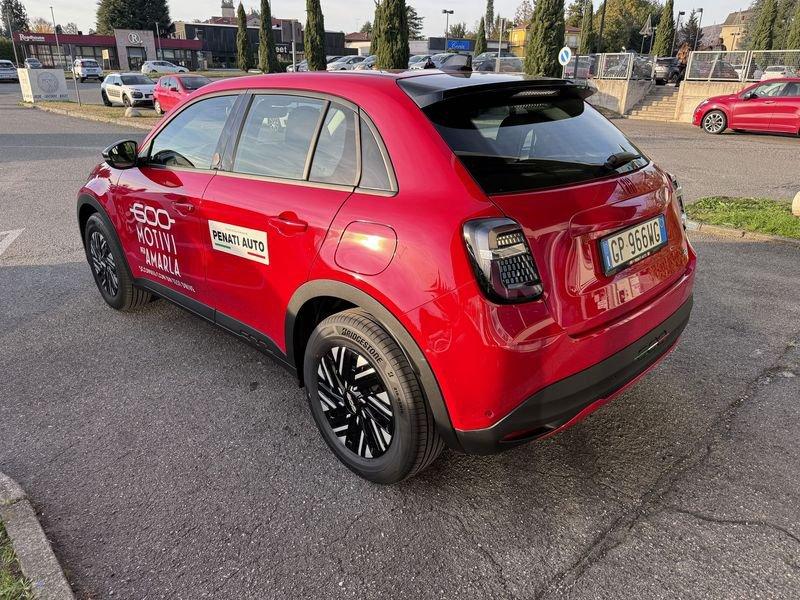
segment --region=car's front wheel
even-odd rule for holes
[[[118,310],[127,311],[134,310],[148,303],[151,299],[151,294],[133,285],[132,279],[128,272],[121,249],[113,236],[107,223],[96,213],[88,218],[84,233],[84,243],[87,260],[91,268],[95,282],[103,298],[109,306]]]
[[[123,104],[125,107],[129,107],[131,106],[131,102],[128,96],[127,95],[123,95]]]
[[[703,117],[702,124],[703,130],[711,134],[720,134],[727,128],[727,119],[724,113],[718,110],[714,110],[709,112]]]
[[[342,463],[361,477],[382,484],[395,483],[412,476],[429,466],[441,452],[443,445],[420,385],[404,351],[371,315],[358,308],[333,315],[322,321],[312,333],[306,348],[303,368],[304,380],[313,417],[325,441]]]
[[[105,92],[106,91],[101,90],[101,97],[102,101],[105,106],[111,106],[112,104],[108,98]]]

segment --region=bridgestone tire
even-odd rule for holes
[[[105,221],[99,214],[95,213],[88,218],[84,234],[84,243],[88,262],[98,289],[106,303],[113,308],[122,311],[133,311],[140,308],[150,302],[152,298],[150,293],[134,285],[123,253],[109,227]],[[116,293],[109,293],[101,283],[101,279],[95,269],[91,252],[91,243],[92,237],[95,232],[99,233],[107,243],[115,265],[118,284]]]
[[[323,438],[342,463],[361,477],[376,483],[391,484],[412,477],[426,468],[438,457],[444,446],[418,380],[403,350],[370,314],[360,309],[353,309],[329,317],[321,322],[312,333],[306,348],[303,367],[305,387],[313,416]],[[323,409],[319,388],[318,374],[323,356],[335,349],[343,347],[355,351],[375,369],[390,401],[394,422],[394,431],[389,444],[382,455],[372,458],[364,458],[346,446],[334,432]]]

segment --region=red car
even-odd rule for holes
[[[799,78],[774,79],[754,84],[735,94],[712,97],[701,102],[695,110],[693,118],[693,124],[712,134],[720,134],[728,127],[736,131],[746,131],[784,133],[800,135],[800,77]]]
[[[211,83],[211,80],[203,76],[192,74],[172,74],[163,76],[158,79],[154,88],[154,109],[159,115],[169,111],[186,97],[201,87]]]
[[[696,258],[684,232],[682,202],[678,186],[584,100],[589,91],[568,81],[425,70],[400,74],[373,72],[281,74],[220,80],[183,100],[140,144],[126,140],[109,147],[78,195],[78,223],[95,281],[104,300],[118,310],[138,309],[156,297],[168,299],[265,351],[299,378],[322,436],[342,463],[361,476],[383,484],[403,480],[428,466],[445,446],[471,453],[491,453],[545,436],[580,420],[638,379],[670,351],[689,319]]]

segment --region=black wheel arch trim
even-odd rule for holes
[[[133,280],[133,276],[125,255],[123,246],[118,236],[116,226],[105,208],[96,198],[85,194],[81,194],[78,199],[76,212],[82,244],[85,248],[84,232],[80,224],[81,212],[84,206],[88,205],[92,207],[101,217],[107,224],[114,242],[121,253],[122,263],[128,276]]]
[[[349,284],[334,280],[313,280],[298,288],[288,304],[285,320],[285,343],[287,360],[299,372],[295,363],[294,332],[296,319],[302,307],[308,302],[320,297],[331,297],[346,301],[369,312],[394,339],[403,350],[418,378],[435,421],[438,433],[450,448],[461,451],[461,446],[449,416],[449,412],[446,405],[437,380],[420,347],[402,323],[380,302],[365,292]]]

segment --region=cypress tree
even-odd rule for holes
[[[494,30],[494,23],[495,19],[494,12],[494,0],[487,0],[485,16],[484,31],[485,29],[485,36],[491,36],[495,33]]]
[[[237,11],[238,28],[236,40],[237,52],[237,61],[239,69],[245,72],[249,70],[251,63],[251,51],[247,34],[247,20],[245,11],[240,1]]]
[[[672,0],[667,0],[663,8],[662,13],[657,26],[653,49],[653,55],[657,57],[671,56],[675,30],[675,26],[673,18],[674,5]]]
[[[526,42],[525,65],[525,73],[530,76],[544,76],[557,77],[561,75],[562,69],[558,61],[558,52],[564,43],[565,33],[564,4],[562,0],[537,0],[531,20],[528,37]]]
[[[748,34],[750,49],[755,50],[768,50],[772,48],[773,41],[775,33],[774,29],[778,11],[777,4],[777,0],[765,0],[757,16],[754,28],[752,34]]]
[[[583,14],[581,26],[581,33],[579,50],[579,54],[591,54],[593,50],[594,40],[593,19],[594,21],[593,7],[592,0],[587,0],[583,10]]]
[[[325,38],[324,19],[321,8],[320,0],[306,0],[307,12],[307,18],[305,35],[304,40],[304,49],[308,65],[309,71],[322,71],[326,70],[327,66],[325,51]]]
[[[376,55],[379,53],[379,49],[381,44],[382,36],[384,29],[382,18],[382,5],[380,1],[376,0],[375,3],[375,9],[372,32],[370,50],[371,54]]]
[[[785,47],[789,29],[791,24],[791,19],[795,4],[795,0],[779,0],[776,19],[774,29],[774,36],[772,46],[773,50],[785,49]]]
[[[407,14],[408,16],[405,0],[384,0],[381,9],[381,39],[376,62],[380,69],[407,69],[409,57],[409,36]]]
[[[800,49],[800,0],[796,4],[790,27],[786,37],[786,49]]]
[[[477,31],[475,44],[474,51],[474,55],[477,56],[482,53],[487,51],[486,31],[485,26],[485,21],[484,17],[481,17]]]
[[[259,35],[259,47],[258,51],[259,59],[259,69],[264,73],[274,73],[280,71],[280,65],[277,56],[272,29],[272,24],[271,9],[269,0],[261,0],[261,17]]]

